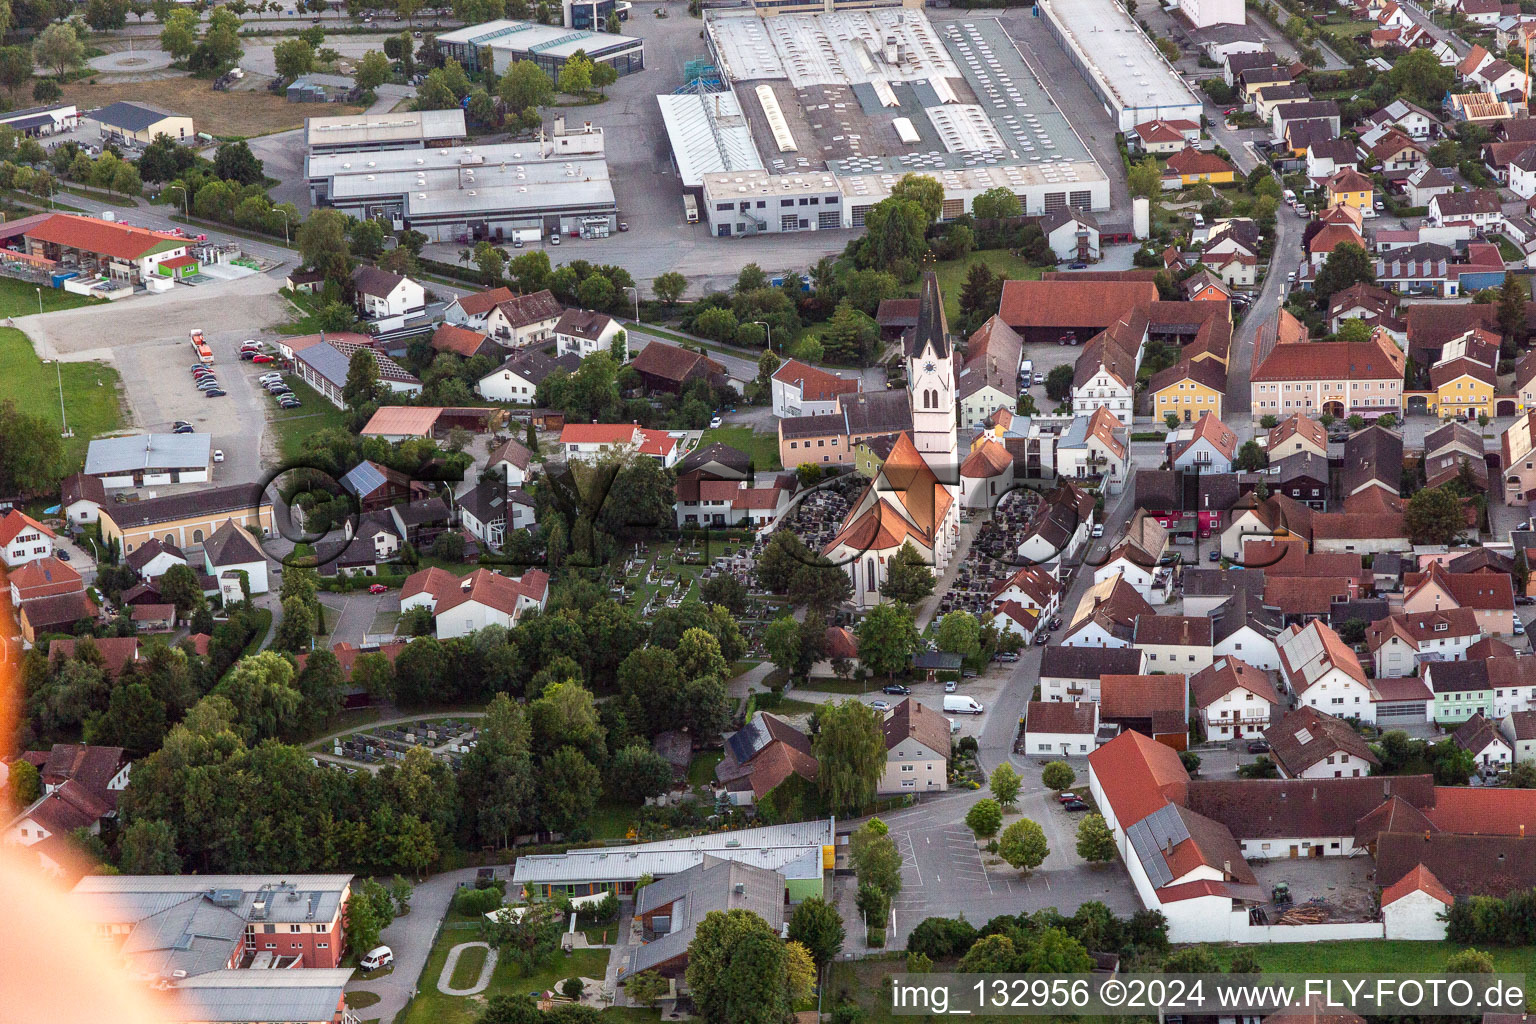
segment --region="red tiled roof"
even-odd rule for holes
[[[1167,162],[1167,171],[1183,175],[1198,174],[1211,174],[1234,171],[1232,165],[1213,153],[1209,153],[1194,147],[1189,147],[1170,157]]]
[[[475,330],[444,323],[438,327],[432,336],[430,344],[435,350],[453,352],[467,358],[473,356],[486,341],[486,335]]]
[[[1429,869],[1420,864],[1396,881],[1383,889],[1380,904],[1383,908],[1414,892],[1422,891],[1449,907],[1454,903],[1454,899]]]
[[[487,313],[499,303],[511,301],[514,297],[509,287],[503,286],[459,297],[455,300],[465,314],[473,317]]]
[[[1189,679],[1189,684],[1196,707],[1206,707],[1235,689],[1243,689],[1272,705],[1279,704],[1279,698],[1267,673],[1236,657],[1221,657]]]
[[[1252,373],[1252,381],[1284,381],[1401,379],[1406,358],[1395,346],[1377,339],[1364,342],[1309,342],[1293,344],[1277,344]]]
[[[1108,325],[1127,315],[1135,308],[1156,301],[1158,297],[1156,285],[1149,281],[1034,281],[1010,280],[1004,282],[998,313],[1010,327],[1041,327],[1082,328]]]
[[[1427,573],[1405,573],[1404,582],[1407,598],[1412,598],[1416,590],[1433,582],[1448,594],[1462,608],[1496,611],[1514,609],[1514,595],[1511,577],[1507,574],[1489,573],[1449,573],[1437,562],[1431,564]]]
[[[56,537],[54,531],[17,509],[12,508],[4,517],[0,517],[0,546],[8,545],[17,536],[26,529],[30,527],[49,537]]]
[[[1150,719],[1158,731],[1175,730],[1186,722],[1187,696],[1186,677],[1180,673],[1154,675],[1106,675],[1101,678],[1100,712],[1104,718]]]
[[[95,638],[94,644],[103,657],[106,674],[111,678],[115,678],[129,662],[136,660],[140,641],[132,637],[123,638],[113,637],[111,638]],[[54,664],[74,656],[77,642],[74,638],[60,638],[52,641],[49,647],[48,656],[50,664]]]
[[[1134,731],[1126,731],[1092,752],[1088,758],[1091,770],[1113,811],[1114,817],[1120,828],[1127,828],[1169,803],[1183,804],[1187,799],[1189,777],[1176,750]]]
[[[560,439],[561,444],[624,444],[633,443],[638,429],[634,424],[574,424],[568,423],[563,427]]]
[[[882,724],[885,746],[889,750],[908,738],[912,738],[929,750],[947,759],[950,747],[950,729],[948,719],[940,712],[933,710],[911,698],[907,698],[898,703],[885,717]]]
[[[977,447],[962,463],[960,471],[962,476],[973,478],[986,478],[1000,475],[1012,468],[1013,456],[1004,445],[995,441],[987,441]]]
[[[88,217],[57,214],[26,230],[25,235],[30,239],[62,245],[92,253],[105,255],[122,260],[134,260],[157,251],[188,247],[187,239]]]
[[[1536,836],[1536,790],[1519,789],[1444,787],[1436,786],[1434,806],[1423,809],[1426,815],[1441,831],[1465,835],[1479,835]]]
[[[832,401],[840,394],[858,392],[861,388],[860,380],[844,378],[791,358],[784,363],[773,374],[774,379],[784,383],[796,384],[801,388],[803,401]]]

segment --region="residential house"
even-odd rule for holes
[[[1287,713],[1273,726],[1262,732],[1270,747],[1270,759],[1278,767],[1281,778],[1302,779],[1356,778],[1370,776],[1372,767],[1381,763],[1363,738],[1347,721],[1305,705]]]
[[[1279,609],[1263,604],[1262,585],[1257,593],[1246,589],[1238,589],[1207,614],[1212,622],[1212,658],[1236,658],[1264,672],[1279,671],[1277,640],[1284,630],[1284,617]],[[1186,599],[1185,614],[1196,614],[1198,610]]]
[[[1423,573],[1407,573],[1404,578],[1403,611],[1410,613],[1425,613],[1430,611],[1469,608],[1474,611],[1481,631],[1495,637],[1512,635],[1514,616],[1514,596],[1511,577],[1506,574],[1478,573],[1453,573],[1434,562]]]
[[[480,331],[447,323],[438,326],[431,336],[430,345],[436,352],[449,352],[467,359],[477,355],[495,356],[501,352],[500,348],[491,341],[489,337]]]
[[[1439,362],[1430,369],[1431,400],[1427,411],[1442,418],[1464,420],[1494,415],[1494,395],[1497,385],[1495,366],[1472,358],[1456,357]]]
[[[1040,690],[1042,700],[1052,702],[1098,701],[1100,696],[1100,680],[1107,675],[1139,675],[1145,670],[1145,659],[1140,651],[1132,647],[1113,647],[1050,645],[1043,649],[1040,670]]]
[[[1482,329],[1497,335],[1499,328],[1496,305],[1478,303],[1413,303],[1403,308],[1403,317],[1407,327],[1408,354],[1421,367],[1433,366],[1444,358],[1446,346],[1455,339],[1464,337],[1473,330]]]
[[[1376,720],[1375,692],[1355,652],[1339,638],[1337,633],[1322,622],[1314,620],[1305,627],[1291,626],[1277,641],[1281,678],[1287,690],[1303,705],[1337,717],[1352,717],[1371,722]]]
[[[559,442],[567,460],[594,463],[612,458],[624,458],[634,455],[643,455],[656,459],[665,468],[672,468],[678,460],[678,440],[664,431],[641,428],[632,424],[577,424],[567,423],[562,430]]]
[[[1514,757],[1511,741],[1500,732],[1500,723],[1477,712],[1465,720],[1451,736],[1457,746],[1471,754],[1480,771],[1507,766],[1513,763]]]
[[[1536,759],[1536,710],[1510,712],[1500,720],[1500,733],[1510,745],[1514,763],[1522,763]]]
[[[1208,269],[1202,269],[1182,282],[1181,287],[1187,301],[1230,302],[1231,294],[1229,283],[1218,273]]]
[[[1209,617],[1174,615],[1140,615],[1136,620],[1132,641],[1146,656],[1147,670],[1154,673],[1168,671],[1192,674],[1210,666],[1213,660],[1213,622]]]
[[[1362,147],[1365,151],[1365,155],[1377,165],[1377,170],[1383,173],[1389,173],[1415,170],[1426,162],[1426,147],[1395,128],[1383,130],[1380,135],[1368,143],[1362,138]]]
[[[1358,318],[1364,320],[1369,327],[1386,326],[1399,332],[1406,332],[1406,325],[1398,320],[1399,298],[1389,290],[1363,283],[1356,283],[1334,294],[1330,301],[1328,320],[1329,331],[1336,333],[1346,319]]]
[[[1082,598],[1068,621],[1060,645],[1075,647],[1132,647],[1136,622],[1140,614],[1155,615],[1154,609],[1131,584],[1118,574],[1093,585]]]
[[[1365,124],[1371,127],[1394,126],[1412,139],[1423,141],[1436,136],[1443,126],[1440,118],[1407,100],[1397,99],[1366,117]]]
[[[1491,233],[1500,230],[1503,223],[1502,203],[1496,191],[1491,189],[1477,189],[1467,192],[1453,192],[1437,195],[1430,199],[1428,205],[1428,220],[1433,225],[1444,225],[1467,222],[1479,229]]]
[[[476,539],[493,550],[500,550],[505,542],[508,531],[516,528],[508,521],[509,503],[509,490],[506,482],[492,478],[483,480],[455,499],[462,527]]]
[[[7,576],[12,606],[18,607],[30,601],[72,593],[84,593],[85,587],[82,577],[67,563],[54,556],[47,556],[27,563],[11,571]]]
[[[1190,704],[1188,677],[1183,674],[1143,674],[1139,675],[1107,675],[1101,679],[1099,709],[1100,725],[1116,726],[1121,731],[1135,731],[1175,750],[1184,750],[1188,744],[1188,711]]]
[[[1536,500],[1536,406],[1517,418],[1504,432],[1501,438],[1501,463],[1504,475],[1504,498],[1507,505],[1523,507]],[[4,535],[4,521],[0,521],[0,535]]]
[[[993,588],[990,599],[990,606],[994,612],[1004,603],[1013,604],[1032,614],[1037,621],[1048,622],[1059,614],[1061,597],[1064,591],[1062,584],[1052,575],[1039,566],[1030,565],[1020,569]]]
[[[124,562],[134,570],[140,579],[146,581],[158,579],[173,565],[188,565],[187,559],[180,548],[173,544],[163,542],[156,538],[151,538],[125,557]]]
[[[1374,417],[1390,412],[1401,416],[1405,354],[1380,330],[1367,342],[1306,342],[1304,329],[1294,341],[1288,341],[1284,330],[1259,358],[1252,374],[1252,416],[1256,421],[1266,415],[1286,416],[1297,413],[1316,416],[1325,413],[1341,418],[1357,413]],[[1291,316],[1282,309],[1277,315],[1281,326]]]
[[[676,487],[678,496],[675,508],[679,527],[704,525],[733,526],[745,523],[751,526],[763,526],[772,522],[789,509],[793,486],[777,480],[768,486],[752,487],[747,480],[715,480],[694,472],[678,479]]]
[[[1172,120],[1155,119],[1135,126],[1126,136],[1129,145],[1143,152],[1158,154],[1172,154],[1194,145],[1199,141],[1201,129],[1197,122],[1182,119]]]
[[[1346,139],[1331,138],[1311,143],[1307,146],[1305,175],[1314,186],[1324,184],[1333,174],[1342,169],[1358,170],[1359,157],[1354,145]]]
[[[425,289],[421,284],[404,276],[367,265],[360,265],[352,273],[358,312],[366,320],[375,321],[390,320],[419,314],[425,311]]]
[[[1284,418],[1267,433],[1265,451],[1272,464],[1289,456],[1303,453],[1326,459],[1328,442],[1325,429],[1318,420],[1299,413]]]
[[[1085,209],[1069,206],[1055,211],[1047,212],[1039,222],[1047,244],[1058,259],[1065,261],[1091,262],[1100,259],[1100,229],[1098,219]]]
[[[93,620],[100,614],[100,607],[91,597],[89,593],[76,591],[37,599],[19,607],[16,614],[23,640],[29,645],[37,643],[40,637],[50,632],[75,633],[77,625],[84,620]]]
[[[462,578],[435,567],[415,572],[406,579],[400,591],[401,612],[424,606],[433,616],[439,640],[465,636],[492,623],[511,629],[527,612],[544,610],[549,594],[549,575],[541,569],[527,569],[520,578],[510,578],[482,567]]]
[[[1170,464],[1176,469],[1188,470],[1197,468],[1203,472],[1223,474],[1232,472],[1232,462],[1236,455],[1238,436],[1219,419],[1219,412],[1209,410],[1202,413],[1195,423],[1192,434],[1188,440],[1170,447]]]
[[[382,509],[401,501],[407,501],[428,496],[428,487],[424,482],[416,481],[406,474],[370,460],[364,460],[343,475],[339,482],[342,488],[356,500],[359,511],[366,513]]]
[[[1393,615],[1372,623],[1367,630],[1367,646],[1374,660],[1376,678],[1397,678],[1417,674],[1424,662],[1465,661],[1467,650],[1482,634],[1472,609],[1457,608],[1425,612]]]
[[[1186,424],[1209,413],[1219,419],[1222,413],[1222,405],[1227,377],[1226,368],[1214,360],[1203,360],[1196,362],[1182,361],[1152,376],[1146,388],[1151,414],[1159,421],[1171,414]]]
[[[1347,500],[1372,488],[1378,489],[1394,498],[1400,496],[1401,478],[1403,466],[1403,443],[1401,434],[1379,426],[1371,426],[1350,435],[1344,443],[1344,465],[1340,477],[1340,498]]]
[[[482,397],[490,401],[508,402],[524,405],[535,405],[537,400],[537,387],[560,369],[572,374],[579,366],[579,356],[568,354],[553,359],[538,347],[526,347],[515,351],[498,367],[476,382],[476,389]]]
[[[724,756],[716,768],[717,785],[732,805],[754,805],[792,777],[798,777],[803,783],[814,784],[819,772],[819,764],[813,753],[810,738],[781,718],[768,712],[756,712],[746,724],[726,739]]]
[[[1374,188],[1371,179],[1358,171],[1347,167],[1336,171],[1324,183],[1328,206],[1348,206],[1360,212],[1362,217],[1369,218],[1375,215],[1373,203]]]
[[[1022,350],[1022,338],[994,314],[969,338],[967,358],[955,380],[962,424],[981,423],[1001,408],[1011,412],[1018,404],[1021,383],[1018,372]]]
[[[498,343],[507,348],[517,348],[544,343],[550,340],[565,309],[549,290],[545,290],[498,301],[485,315],[484,328]]]
[[[97,522],[100,510],[106,502],[104,485],[99,477],[78,473],[66,478],[61,485],[60,513],[68,523],[82,525]]]
[[[423,383],[392,358],[368,344],[331,338],[297,351],[294,358],[294,375],[339,409],[346,408],[345,390],[352,356],[364,351],[376,364],[379,384],[393,394],[411,396],[420,394]]]
[[[770,378],[773,414],[781,419],[793,417],[831,415],[838,412],[838,395],[863,391],[862,378],[857,376],[846,378],[793,359],[783,362]]]
[[[491,451],[487,458],[485,471],[500,474],[509,487],[521,487],[530,478],[533,467],[533,453],[516,439],[509,437]]]
[[[1087,755],[1096,748],[1099,725],[1100,704],[1096,701],[1073,700],[1069,702],[1049,701],[1030,701],[1026,707],[1025,720],[1024,751],[1029,754],[1057,758],[1081,757]]]
[[[266,556],[247,530],[235,524],[233,520],[226,520],[203,544],[204,571],[207,575],[219,580],[227,596],[232,591],[226,590],[225,575],[244,573],[251,595],[263,594],[269,590]],[[243,588],[235,581],[232,592],[236,601],[240,600]]]
[[[1231,164],[1217,155],[1190,146],[1168,158],[1162,176],[1162,186],[1165,191],[1201,184],[1229,184],[1234,181],[1235,171]],[[1294,87],[1276,87],[1283,89]]]
[[[1347,511],[1351,504],[1358,505],[1367,495],[1380,497],[1383,501],[1395,501],[1381,491],[1373,490],[1345,502],[1346,511],[1342,513],[1326,513],[1315,515],[1312,521],[1314,551],[1321,553],[1356,553],[1373,555],[1390,554],[1409,549],[1410,542],[1404,513],[1391,510]]]
[[[1226,741],[1254,734],[1268,728],[1274,710],[1280,706],[1280,700],[1268,673],[1236,657],[1222,656],[1189,678],[1189,686],[1196,712],[1202,723],[1207,741]]]
[[[1144,311],[1138,309],[1094,336],[1084,347],[1075,364],[1072,391],[1073,412],[1076,416],[1088,415],[1100,408],[1106,408],[1129,424],[1134,415],[1136,378],[1147,337],[1148,320]]]
[[[1101,406],[1088,415],[1077,415],[1064,433],[1058,438],[1056,446],[1057,472],[1059,476],[1074,479],[1101,479],[1107,492],[1111,494],[1119,493],[1124,487],[1129,469],[1130,449],[1126,427],[1108,408]]]
[[[0,835],[0,840],[27,848],[55,836],[67,837],[78,829],[99,835],[102,820],[115,818],[118,797],[128,784],[132,766],[121,747],[55,743],[47,753],[29,752],[21,756],[38,769],[41,792],[37,798],[8,821]]]
[[[1023,538],[1016,551],[1017,557],[1026,564],[1050,565],[1060,560],[1073,558],[1088,541],[1094,518],[1095,500],[1092,494],[1078,487],[1069,480],[1064,480],[1047,495],[1026,527]]]
[[[1416,168],[1403,182],[1404,193],[1410,205],[1414,207],[1427,207],[1431,199],[1453,192],[1456,184],[1440,169],[1430,164],[1425,163]]]
[[[53,530],[15,508],[11,508],[0,520],[0,559],[9,567],[14,568],[35,560],[53,556],[55,535]]]
[[[622,352],[621,362],[628,361],[627,334],[616,320],[605,314],[581,309],[565,309],[553,329],[556,345],[556,354],[560,356],[573,355],[583,359],[597,353]],[[620,335],[626,335],[626,342],[615,344]]]
[[[478,330],[484,328],[488,315],[499,303],[513,300],[514,296],[510,289],[504,286],[493,288],[453,298],[444,309],[444,320],[451,325]]]
[[[876,785],[878,795],[896,795],[913,792],[943,792],[948,790],[947,772],[951,741],[950,723],[946,716],[908,697],[884,714],[882,729],[886,751],[884,770]]]
[[[1459,661],[1432,661],[1425,664],[1423,670],[1423,681],[1434,692],[1432,719],[1443,726],[1461,722],[1475,714],[1490,716],[1494,713],[1493,685],[1486,661],[1463,660]]]

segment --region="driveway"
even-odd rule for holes
[[[382,933],[380,940],[394,952],[395,966],[388,975],[365,981],[355,977],[346,987],[348,992],[361,991],[373,992],[381,996],[378,1003],[358,1011],[358,1017],[379,1019],[384,1024],[393,1021],[421,984],[436,986],[436,980],[420,978],[441,922],[447,913],[452,898],[460,882],[474,883],[476,868],[466,868],[437,875],[414,887],[410,914],[395,919]]]
[[[331,627],[330,640],[332,645],[344,642],[362,647],[364,638],[378,614],[382,611],[399,612],[399,592],[394,590],[378,595],[371,594],[364,590],[341,593],[324,592],[319,597],[326,610],[327,624]]]

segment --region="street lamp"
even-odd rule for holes
[[[61,360],[56,354],[55,358],[56,374],[58,385],[61,415],[62,429],[61,436],[69,437],[70,433],[67,423],[67,418],[62,387]],[[40,286],[36,286],[35,290],[37,295],[40,315],[44,312]]]
[[[635,312],[635,321],[638,327],[640,320],[638,297],[638,288],[635,286],[624,286],[626,290],[632,292],[634,300]]]
[[[754,321],[753,324],[764,326],[767,333],[767,347],[769,352],[772,352],[771,337],[771,325],[763,321]]]
[[[178,189],[182,192],[183,198],[183,206],[184,218],[190,218],[187,206],[187,195],[188,191],[185,186],[177,184],[173,184],[167,187],[170,188]]]
[[[289,218],[286,210],[279,208],[274,208],[275,212],[279,212],[284,218],[285,246],[289,244]],[[185,197],[185,188],[183,191]]]

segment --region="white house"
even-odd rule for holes
[[[1432,198],[1455,191],[1455,185],[1440,169],[1426,163],[1412,172],[1404,182],[1405,193],[1412,206],[1427,206]],[[1510,175],[1514,175],[1512,161]]]
[[[1033,612],[1042,619],[1049,620],[1059,614],[1063,587],[1055,577],[1039,566],[1030,565],[1018,570],[994,589],[991,596],[991,607],[995,610],[1002,602],[1013,602]]]
[[[1057,470],[1059,476],[1077,479],[1102,478],[1107,493],[1116,494],[1123,490],[1128,476],[1130,452],[1126,427],[1107,406],[1100,406],[1088,414],[1078,414],[1057,442]],[[1126,422],[1131,418],[1127,411]]]
[[[1366,777],[1379,762],[1367,743],[1348,722],[1310,707],[1301,707],[1289,713],[1275,725],[1262,731],[1270,746],[1270,757],[1283,777],[1317,779]]]
[[[1281,702],[1268,673],[1238,658],[1224,656],[1216,659],[1208,666],[1193,675],[1189,683],[1193,701],[1205,730],[1207,741],[1225,741],[1261,732],[1269,726],[1273,709]]]
[[[1171,447],[1170,458],[1173,469],[1186,471],[1197,469],[1205,473],[1225,474],[1232,472],[1232,462],[1236,455],[1238,440],[1234,431],[1225,425],[1214,412],[1204,412],[1194,425],[1189,439]]]
[[[52,530],[18,510],[14,508],[0,518],[0,556],[7,566],[14,568],[40,558],[53,556],[55,535]]]
[[[455,498],[462,525],[474,537],[495,549],[501,548],[505,541],[508,526],[507,519],[507,487],[498,480],[486,480]]]
[[[1145,671],[1145,659],[1140,651],[1131,647],[1101,647],[1050,645],[1043,649],[1040,671],[1041,698],[1046,701],[1099,701],[1101,692],[1101,678],[1106,675],[1139,675]]]
[[[1500,731],[1498,722],[1478,712],[1457,728],[1452,738],[1459,747],[1469,752],[1480,769],[1506,767],[1514,761],[1514,749],[1509,738],[1505,737]]]
[[[551,339],[555,328],[565,309],[548,289],[540,291],[498,302],[485,316],[484,328],[497,342],[507,348],[517,348],[543,343]]]
[[[1381,911],[1387,939],[1443,941],[1448,933],[1444,916],[1455,900],[1428,868],[1419,864],[1399,880],[1382,888]]]
[[[172,566],[188,564],[183,552],[176,546],[164,543],[158,538],[151,538],[124,557],[126,562],[142,580],[156,580]]]
[[[503,286],[467,295],[455,297],[444,309],[444,319],[447,324],[480,330],[484,328],[488,314],[500,302],[511,300],[514,296],[510,289]]]
[[[1499,730],[1511,747],[1514,763],[1521,763],[1536,759],[1536,711],[1516,711],[1507,715],[1500,721]]]
[[[615,340],[622,335],[626,337],[620,362],[628,362],[627,335],[616,320],[602,313],[576,309],[566,309],[554,327],[557,355],[575,355],[581,358],[600,352],[613,353]]]
[[[487,400],[526,405],[535,404],[537,387],[558,369],[573,372],[580,365],[576,356],[551,357],[539,348],[528,347],[516,350],[499,366],[483,377],[476,383],[476,390]]]
[[[1066,207],[1045,215],[1039,225],[1051,250],[1061,261],[1097,261],[1100,256],[1100,230],[1098,221],[1090,212],[1074,207]]]
[[[1375,723],[1373,692],[1366,674],[1353,650],[1341,640],[1336,632],[1319,620],[1313,620],[1304,628],[1293,625],[1277,640],[1282,683],[1303,705],[1339,717],[1357,717],[1363,721]]]
[[[1213,623],[1212,658],[1236,658],[1264,672],[1279,671],[1279,659],[1276,641],[1284,628],[1284,617],[1278,608],[1263,605],[1262,600],[1248,590],[1241,589],[1209,613]],[[1191,610],[1186,596],[1185,612]]]
[[[462,579],[435,567],[411,574],[401,588],[400,606],[403,613],[422,606],[432,612],[438,639],[464,636],[492,624],[512,628],[529,610],[543,610],[548,598],[550,576],[541,569],[527,569],[521,578],[510,578],[481,567]]]
[[[567,424],[562,429],[560,444],[567,461],[599,462],[608,458],[640,454],[654,458],[666,468],[673,468],[680,456],[676,439],[664,431],[641,428],[632,424]]]
[[[1468,222],[1480,228],[1491,231],[1501,230],[1504,222],[1502,203],[1497,192],[1491,189],[1478,189],[1468,192],[1452,192],[1439,194],[1430,199],[1428,205],[1429,222],[1433,225],[1444,225],[1449,223]]]
[[[1196,616],[1143,614],[1137,617],[1132,644],[1143,651],[1149,673],[1180,673],[1191,675],[1212,665],[1212,622],[1208,617]]]
[[[532,454],[530,450],[514,438],[510,437],[489,454],[486,466],[486,472],[501,472],[508,487],[522,487],[531,476]]]
[[[1468,607],[1391,615],[1370,625],[1367,631],[1367,643],[1375,665],[1376,678],[1399,678],[1417,674],[1423,663],[1429,661],[1465,661],[1467,649],[1483,635],[1474,611]]]
[[[425,310],[425,289],[421,284],[407,277],[364,264],[356,269],[353,274],[357,305],[364,318],[370,320],[386,320],[419,314]]]
[[[947,771],[951,742],[950,722],[946,716],[908,697],[883,715],[882,730],[886,753],[884,770],[876,786],[876,792],[881,795],[917,792],[942,792],[948,789]]]
[[[228,519],[203,543],[204,573],[220,580],[227,572],[238,571],[246,573],[251,595],[255,596],[269,591],[266,557],[250,534],[243,528],[236,526],[232,519]]]
[[[1536,195],[1536,144],[1532,144],[1508,163],[1509,188],[1522,198],[1528,199]]]
[[[1025,719],[1025,752],[1033,756],[1046,756],[1054,758],[1085,757],[1096,748],[1100,705],[1097,701],[1076,701],[1068,702],[1032,701],[1027,704]]]
[[[788,509],[791,495],[789,490],[775,485],[754,488],[745,480],[725,480],[700,479],[680,484],[675,509],[678,527],[719,526],[737,526],[744,522],[757,527],[771,522]]]
[[[61,513],[70,524],[83,524],[98,522],[100,509],[106,504],[105,487],[99,478],[78,473],[65,479],[61,486]]]
[[[837,414],[841,412],[838,395],[862,392],[862,378],[857,376],[845,378],[794,359],[783,362],[770,378],[771,400],[774,415],[779,418]]]

